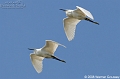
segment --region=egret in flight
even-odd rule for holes
[[[54,57],[54,52],[55,52],[59,44],[60,45],[64,47],[65,47],[65,46],[54,41],[50,40],[46,40],[46,42],[45,46],[41,47],[43,48],[38,49],[28,48],[30,50],[34,50],[34,52],[30,54],[30,58],[33,65],[33,66],[38,73],[40,73],[42,70],[42,66],[43,68],[42,62],[44,58],[50,58],[55,59],[62,62],[67,63],[65,61],[60,59],[55,56]]]
[[[65,11],[65,12],[67,16],[68,17],[63,19],[64,30],[69,41],[70,41],[74,38],[76,26],[81,20],[85,20],[91,22],[95,24],[99,24],[98,25],[100,24],[97,22],[92,21],[94,20],[94,19],[91,13],[88,11],[82,8],[83,7],[76,6],[77,9],[73,10],[69,10],[61,9],[59,10]]]

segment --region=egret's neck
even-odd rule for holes
[[[37,56],[41,51],[41,49],[35,49],[34,52]]]
[[[67,9],[66,14],[68,17],[73,17],[72,12],[74,11],[72,10],[68,10]]]

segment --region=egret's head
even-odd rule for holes
[[[66,11],[68,10],[63,9],[59,9],[59,10]]]
[[[33,53],[36,54],[37,50],[38,49],[32,48],[28,48],[28,50],[33,50]]]

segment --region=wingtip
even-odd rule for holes
[[[68,38],[68,41],[72,41],[74,38],[75,37],[71,38]]]
[[[68,39],[68,41],[72,41],[72,39]]]
[[[42,71],[39,72],[38,70],[37,72],[39,75]]]
[[[55,41],[51,40],[47,40],[45,41],[50,41],[62,46],[66,48],[67,47]]]
[[[58,44],[64,47],[64,48],[68,48],[64,45],[60,44]]]
[[[73,40],[74,38],[74,36],[70,37],[72,36],[68,37],[70,36],[67,36],[67,33],[66,36],[69,42]]]

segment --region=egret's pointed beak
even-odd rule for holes
[[[68,10],[63,9],[59,9],[59,10],[66,11]]]
[[[28,50],[35,50],[32,48],[28,48]]]

